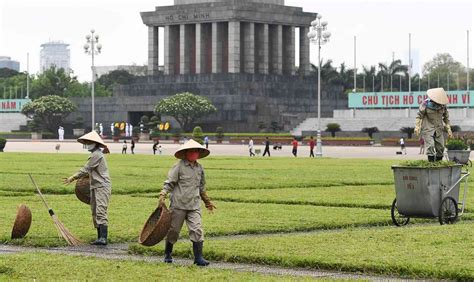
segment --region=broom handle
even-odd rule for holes
[[[54,213],[50,207],[48,205],[45,199],[38,186],[33,178],[31,174],[28,174],[31,180],[40,196],[44,204],[48,210],[51,216],[54,214]]]

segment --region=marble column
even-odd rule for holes
[[[179,47],[180,51],[180,74],[187,74],[191,73],[191,68],[192,64],[191,61],[193,57],[193,47],[195,44],[195,39],[193,35],[193,25],[185,24],[181,24],[180,27],[180,41],[179,39],[180,45]]]
[[[159,44],[158,27],[156,26],[149,26],[148,29],[148,74],[151,75],[155,75],[158,73],[158,69],[159,47],[158,49]]]
[[[222,59],[223,53],[222,30],[221,23],[215,22],[213,22],[212,25],[212,73],[221,73],[222,71]]]
[[[271,68],[270,72],[274,74],[282,74],[283,45],[282,42],[282,29],[283,31],[282,25],[271,25],[269,30],[270,34],[270,43],[269,41],[271,51],[270,54],[270,60],[271,64],[270,67]]]
[[[284,26],[283,29],[283,73],[285,74],[294,75],[295,73],[295,27],[293,26]]]
[[[164,29],[164,64],[165,74],[169,75],[174,74],[175,74],[175,54],[176,50],[175,45],[176,43],[174,39],[174,33],[175,29],[173,26],[167,25]]]
[[[309,75],[310,71],[310,42],[307,36],[307,35],[309,31],[309,27],[304,26],[306,27],[300,27],[300,60],[299,71],[301,75]]]
[[[243,45],[243,51],[244,55],[242,64],[244,64],[244,73],[255,73],[255,24],[252,22],[247,23],[243,23],[243,36],[244,40]]]
[[[228,73],[240,73],[240,64],[241,66],[240,57],[241,47],[240,26],[240,22],[236,21],[230,21],[228,24]]]
[[[258,73],[263,74],[269,74],[269,24],[255,24],[255,34],[256,40],[255,49],[257,54],[256,55],[257,60],[256,61]]]

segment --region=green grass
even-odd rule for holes
[[[402,228],[391,227],[334,231],[321,233],[233,239],[213,239],[206,242],[204,251],[206,258],[231,262],[240,262],[275,265],[291,267],[317,268],[412,277],[453,279],[462,280],[474,280],[474,242],[472,238],[473,223],[458,223],[453,225],[443,225],[413,226]],[[132,245],[129,251],[136,253],[161,255],[163,247],[159,246],[148,248],[137,245]],[[175,251],[177,255],[190,257],[191,249],[189,242],[178,242]]]
[[[217,211],[211,215],[203,210],[203,223],[206,236],[217,236],[241,234],[252,234],[317,230],[340,228],[354,226],[388,225],[390,219],[389,212],[385,210],[378,210],[288,205],[268,204],[264,205],[248,203],[229,203],[216,201]],[[27,197],[0,197],[0,206],[3,210],[0,214],[0,241],[23,245],[42,246],[60,246],[66,243],[58,237],[52,221],[38,196],[29,196]],[[144,223],[156,206],[158,199],[113,195],[109,209],[109,229],[111,242],[131,242],[136,241]],[[73,195],[46,195],[47,199],[59,218],[71,232],[86,242],[92,241],[97,234],[92,225],[89,206],[79,202]],[[31,209],[33,217],[32,225],[26,239],[10,241],[10,234],[16,213],[16,208],[21,203],[25,204]],[[181,236],[187,237],[187,230],[183,228]]]
[[[0,255],[0,281],[22,280],[23,281],[51,281],[147,281],[153,280],[160,281],[253,281],[310,280],[309,278],[300,277],[278,276],[266,275],[254,273],[212,269],[208,268],[200,268],[193,266],[178,266],[161,263],[155,263],[131,261],[127,260],[108,260],[89,257],[39,253],[24,253],[16,254]]]
[[[259,158],[251,159],[239,157],[212,157],[202,160],[206,174],[208,190],[270,189],[292,187],[296,188],[333,186],[381,184],[393,184],[393,176],[390,166],[396,161],[374,160],[347,160],[327,159],[317,160],[306,158],[279,158],[267,159]],[[87,161],[87,154],[27,154],[5,153],[0,155],[0,190],[7,191],[24,191],[32,193],[34,190],[26,173],[32,173],[45,192],[60,194],[72,193],[72,187],[64,186],[61,180],[77,171]],[[176,161],[173,157],[162,157],[158,159],[147,155],[130,155],[124,156],[116,154],[107,156],[110,172],[112,179],[114,194],[126,194],[156,192],[160,191],[169,170]]]

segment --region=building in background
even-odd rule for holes
[[[6,68],[14,70],[18,72],[19,72],[20,68],[20,63],[17,61],[11,59],[11,57],[5,56],[0,56],[0,68]]]
[[[40,45],[42,49],[41,48],[40,55],[40,72],[47,70],[54,66],[58,69],[63,68],[67,72],[71,72],[70,65],[70,52],[69,45],[61,41],[51,41]]]

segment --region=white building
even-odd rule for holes
[[[51,41],[40,45],[42,49],[41,48],[40,55],[40,72],[47,70],[54,66],[58,69],[63,68],[66,72],[70,72],[70,55],[69,44],[59,41]]]

